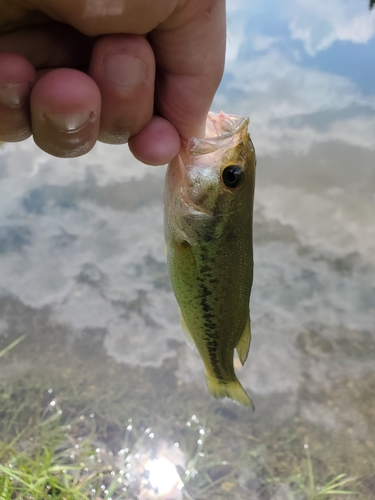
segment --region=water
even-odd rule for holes
[[[0,349],[26,333],[21,343],[0,360],[0,382],[3,393],[2,421],[11,420],[10,400],[27,402],[20,414],[26,419],[56,400],[67,420],[82,417],[98,421],[94,442],[98,443],[100,460],[110,463],[119,451],[113,467],[118,473],[124,453],[132,467],[133,481],[140,489],[139,498],[189,498],[271,499],[312,498],[310,490],[323,486],[341,473],[355,479],[347,487],[367,499],[374,498],[375,349],[375,79],[373,59],[375,47],[375,11],[369,12],[367,1],[334,0],[322,3],[298,0],[283,2],[237,0],[228,4],[229,36],[226,72],[212,108],[251,117],[250,130],[258,158],[255,210],[255,278],[251,301],[253,339],[249,359],[236,373],[256,404],[255,414],[230,402],[213,400],[207,393],[199,355],[186,346],[166,271],[162,231],[162,192],[165,169],[141,165],[132,158],[126,147],[98,145],[85,157],[72,160],[51,158],[38,150],[30,140],[16,145],[5,145],[0,153],[0,293]],[[156,484],[173,462],[186,485],[181,491],[178,476],[172,486]],[[122,452],[125,438],[131,445],[130,452]],[[310,464],[316,485],[311,484]]]

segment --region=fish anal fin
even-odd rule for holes
[[[216,398],[222,398],[227,397],[241,404],[250,407],[253,411],[255,408],[254,404],[243,388],[238,379],[232,380],[228,382],[221,382],[211,375],[206,372],[206,380],[208,388],[211,394]]]
[[[187,326],[180,309],[179,310],[181,324],[185,333],[186,337],[185,338],[187,344],[191,350],[193,350],[195,346],[195,343],[191,334]]]
[[[250,318],[248,318],[244,329],[236,348],[241,364],[244,365],[248,356],[249,351],[250,347],[251,337]]]

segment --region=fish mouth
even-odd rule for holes
[[[222,112],[218,113],[209,112],[206,123],[206,137],[202,138],[198,138],[192,137],[185,143],[180,152],[170,163],[168,168],[166,188],[164,192],[164,196],[165,200],[172,199],[179,200],[177,204],[191,212],[210,214],[206,212],[191,199],[192,186],[198,179],[211,174],[212,170],[219,168],[225,151],[233,149],[241,143],[245,144],[249,141],[248,130],[249,119],[234,115]]]
[[[167,177],[168,181],[168,185],[171,192],[178,188],[181,190],[182,186],[187,185],[188,181],[188,174],[186,168],[180,155],[177,155],[170,163],[168,167],[168,173]]]
[[[194,156],[207,154],[222,149],[233,148],[242,141],[246,140],[249,119],[235,115],[227,114],[222,111],[218,113],[209,112],[206,123],[206,137],[202,138],[191,137],[187,144],[187,152]]]

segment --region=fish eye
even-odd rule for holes
[[[244,176],[244,172],[243,168],[237,165],[230,165],[223,169],[222,175],[222,179],[225,185],[229,188],[235,188],[239,186],[243,180]]]

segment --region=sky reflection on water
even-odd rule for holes
[[[258,393],[297,388],[301,364],[294,342],[285,341],[284,334],[295,338],[299,331],[318,317],[322,329],[331,328],[337,336],[341,324],[367,329],[375,323],[375,311],[371,300],[375,263],[374,195],[375,97],[348,76],[329,71],[320,63],[319,54],[337,61],[336,52],[341,50],[341,60],[348,60],[345,44],[364,49],[374,43],[375,12],[368,11],[365,3],[333,1],[318,7],[312,1],[292,0],[287,3],[229,1],[229,39],[226,71],[213,107],[251,117],[250,129],[259,160],[255,206],[255,279],[252,303],[254,338],[244,382]],[[183,341],[177,311],[166,275],[162,236],[162,190],[163,168],[155,169],[137,163],[126,148],[98,144],[90,154],[73,160],[56,159],[42,153],[30,140],[18,145],[7,145],[1,153],[0,265],[3,295],[10,294],[31,307],[49,307],[56,321],[69,325],[75,337],[83,328],[105,328],[104,344],[109,354],[119,361],[136,365],[159,366],[164,360],[176,355],[175,341]],[[198,354],[186,350],[180,358],[177,376],[187,382],[193,380],[205,387]],[[336,270],[339,261],[351,271],[350,279]],[[371,81],[371,63],[362,69],[366,82]],[[275,356],[273,371],[265,360]],[[281,380],[279,374],[285,372],[285,362],[291,369]],[[272,354],[272,339],[281,349]]]
[[[253,136],[259,154],[276,154],[284,150],[290,150],[298,154],[307,153],[314,144],[330,141],[337,141],[356,146],[373,149],[374,145],[375,124],[375,85],[373,57],[375,45],[375,11],[369,11],[366,2],[353,1],[349,2],[333,1],[322,3],[295,0],[288,2],[252,2],[250,7],[245,1],[229,2],[229,36],[227,70],[215,104],[219,107],[229,101],[237,113],[251,115]]]

